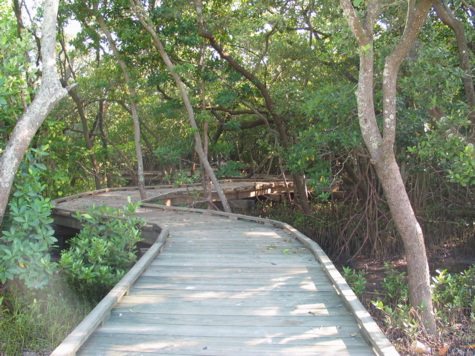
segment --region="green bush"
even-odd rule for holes
[[[216,173],[216,176],[220,179],[226,177],[237,177],[241,176],[241,171],[245,168],[245,164],[241,162],[235,161],[228,161],[228,162],[220,167]]]
[[[472,324],[475,319],[475,266],[473,266],[461,273],[451,274],[446,270],[438,271],[438,275],[432,278],[433,301],[436,314],[439,325],[444,329],[449,325],[466,321]],[[371,303],[385,315],[385,321],[387,329],[398,330],[404,334],[414,338],[425,329],[418,314],[410,305],[408,299],[408,291],[405,272],[398,272],[387,264],[385,267],[387,275],[382,284],[382,298]],[[474,340],[470,335],[466,335],[470,339]],[[453,330],[449,330],[450,334],[455,332]]]
[[[355,294],[359,297],[363,295],[366,289],[366,274],[364,270],[357,271],[351,268],[347,267],[343,267],[343,276]]]
[[[134,204],[130,202],[123,210],[104,206],[100,207],[93,206],[88,212],[82,214],[78,213],[75,217],[83,223],[83,228],[79,234],[71,240],[69,249],[63,252],[60,261],[70,285],[82,296],[92,301],[97,301],[103,298],[114,285],[121,279],[136,260],[136,243],[141,241],[141,227],[145,224],[144,220],[135,216],[135,212],[140,203]]]
[[[409,294],[407,282],[406,277],[407,272],[400,272],[396,269],[389,263],[384,263],[384,267],[386,276],[382,283],[383,293],[384,297],[383,300],[386,304],[395,305],[407,304],[409,299]]]
[[[187,171],[183,170],[181,170],[171,175],[167,174],[163,177],[164,181],[173,182],[173,185],[178,187],[182,185],[189,185],[194,184],[200,181],[200,174],[198,173],[188,176],[188,175]]]
[[[386,275],[381,285],[381,294],[379,299],[371,302],[373,306],[382,312],[386,320],[386,326],[393,331],[397,331],[406,333],[412,338],[419,334],[421,330],[421,325],[419,320],[413,312],[408,300],[408,288],[406,276],[406,272],[400,272],[388,263],[384,263],[384,271]]]
[[[437,270],[438,275],[432,278],[433,283],[432,286],[434,295],[433,299],[436,312],[441,321],[448,323],[454,322],[461,317],[475,317],[475,265],[460,273],[452,275],[445,270]]]
[[[45,186],[40,182],[42,172],[46,170],[45,166],[39,162],[39,157],[47,155],[44,151],[33,149],[25,155],[25,159],[22,164],[15,191],[9,206],[7,228],[0,237],[0,281],[5,284],[7,280],[16,279],[24,283],[28,288],[36,289],[45,287],[54,270],[57,265],[51,261],[49,252],[56,241],[53,230],[50,225],[53,221],[50,215],[52,206],[50,200],[42,196]]]

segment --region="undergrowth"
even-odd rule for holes
[[[141,240],[141,231],[144,221],[135,217],[135,212],[138,205],[130,202],[123,210],[105,207],[93,208],[85,214],[77,214],[77,218],[84,223],[84,228],[71,242],[69,251],[62,251],[61,268],[51,258],[50,252],[56,240],[53,235],[50,200],[43,197],[45,186],[42,182],[42,174],[46,168],[40,161],[46,154],[40,150],[34,150],[26,155],[18,176],[7,216],[3,223],[0,238],[0,356],[15,356],[33,352],[39,355],[47,355],[80,323],[93,307],[120,279],[135,262],[137,257],[135,244]]]
[[[89,313],[93,306],[85,300],[77,297],[63,281],[59,275],[55,275],[50,281],[46,289],[38,290],[31,290],[23,288],[17,284],[11,284],[7,290],[3,290],[0,300],[0,355],[10,356],[23,355],[24,351],[34,352],[41,354],[48,355],[82,320]]]
[[[384,268],[385,276],[374,299],[370,299],[365,296],[366,288],[366,278],[364,270],[357,271],[350,268],[343,268],[343,275],[347,281],[388,337],[395,345],[400,352],[410,353],[412,343],[416,341],[422,342],[439,355],[471,355],[475,341],[475,265],[460,273],[452,274],[444,270],[437,271],[437,275],[432,278],[433,301],[438,327],[438,335],[430,338],[425,332],[424,324],[419,311],[410,306],[408,295],[407,279],[406,272],[399,272],[391,264],[385,263]]]

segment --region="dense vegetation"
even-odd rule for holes
[[[361,256],[383,258],[393,255],[410,255],[402,226],[389,191],[394,185],[384,177],[385,168],[395,167],[403,185],[395,195],[407,195],[415,215],[422,228],[428,253],[473,252],[475,167],[474,134],[475,91],[472,78],[475,2],[471,0],[428,0],[392,1],[376,0],[330,1],[324,0],[196,1],[66,0],[59,5],[55,71],[68,94],[49,113],[34,136],[11,191],[3,186],[10,162],[5,158],[19,124],[50,75],[45,53],[40,54],[41,23],[51,12],[28,1],[11,0],[0,3],[0,198],[10,202],[2,226],[0,277],[4,290],[8,280],[17,279],[21,285],[35,289],[46,286],[55,266],[47,253],[54,242],[49,220],[50,199],[88,190],[130,184],[141,186],[173,181],[186,183],[198,177],[208,184],[216,177],[253,177],[275,175],[294,183],[298,190],[293,200],[274,209],[268,205],[255,213],[290,222],[317,241],[333,257],[346,261]],[[384,146],[383,156],[394,155],[396,167],[377,157]],[[399,66],[390,66],[398,52],[406,59]],[[360,89],[372,70],[371,87],[365,92]],[[371,137],[366,133],[372,113],[374,126]],[[389,76],[396,74],[394,89],[388,88]],[[152,171],[154,179],[145,182],[144,171]],[[365,103],[371,102],[372,112],[365,113]],[[313,192],[306,196],[306,184]]]
[[[339,228],[344,236],[354,235],[352,245],[364,244],[364,252],[380,254],[400,251],[400,243],[388,226],[391,220],[380,185],[361,138],[354,93],[358,77],[358,54],[338,4],[318,2],[245,2],[232,8],[225,2],[217,2],[205,7],[206,23],[218,44],[241,66],[240,70],[219,57],[219,53],[199,35],[195,10],[190,2],[166,1],[150,9],[151,17],[160,24],[160,34],[174,66],[186,85],[202,137],[206,138],[209,159],[220,176],[285,175],[289,181],[294,173],[304,174],[314,192],[312,200],[326,202],[335,188],[342,204],[334,204],[335,214],[345,220]],[[69,1],[62,4],[60,15],[58,64],[63,83],[74,82],[78,84],[49,116],[31,144],[37,148],[48,143],[48,155],[42,161],[49,173],[45,177],[46,196],[54,198],[100,187],[137,184],[137,160],[133,142],[134,132],[129,101],[136,101],[141,127],[141,140],[145,170],[155,172],[164,179],[199,173],[200,163],[194,149],[193,135],[174,82],[142,29],[131,15],[128,2],[94,3]],[[458,46],[452,30],[441,22],[434,10],[401,70],[398,85],[398,128],[395,148],[402,175],[414,209],[424,228],[428,245],[439,245],[455,235],[467,242],[467,235],[461,231],[472,219],[473,150],[471,116],[472,108],[466,96],[463,84],[464,75],[457,54]],[[10,7],[5,2],[1,54],[3,61],[0,98],[3,142],[7,141],[17,119],[33,95],[38,82],[33,39],[37,26],[33,20],[31,31],[23,29],[21,42],[18,37],[18,23]],[[384,57],[392,47],[403,28],[401,15],[405,6],[390,6],[378,22],[377,71],[381,74]],[[126,83],[117,61],[96,21],[100,11],[133,81]],[[450,9],[464,26],[468,46],[473,27],[470,21],[471,7],[455,4]],[[284,144],[276,126],[277,115],[284,124],[288,145]],[[130,98],[129,86],[135,87],[135,96]],[[26,50],[31,58],[25,59]]]

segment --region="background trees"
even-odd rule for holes
[[[53,22],[56,3],[47,0],[45,10],[30,20],[22,2],[1,3],[0,72],[0,127],[2,144],[0,205],[6,205],[15,172],[26,149],[48,146],[48,154],[41,154],[25,188],[25,171],[14,190],[16,197],[28,196],[29,192],[54,197],[91,189],[129,184],[145,186],[144,171],[153,171],[154,182],[189,182],[200,172],[205,182],[228,176],[278,175],[287,181],[293,180],[298,189],[292,207],[304,214],[293,214],[281,206],[279,219],[288,219],[323,246],[329,254],[350,264],[353,257],[363,254],[375,257],[404,252],[408,263],[412,306],[422,309],[428,332],[435,332],[424,244],[433,252],[451,246],[473,247],[473,192],[475,160],[473,145],[473,13],[475,6],[471,1],[418,1],[341,1],[311,0],[299,1],[261,0],[201,2],[176,0],[152,1],[87,1],[64,0],[59,11],[59,33],[45,27],[40,34],[37,24]],[[4,235],[3,251],[21,237],[13,233],[18,225],[37,225],[36,213],[22,214],[26,205],[48,208],[48,201],[37,198],[41,204],[28,201],[12,204]],[[36,251],[31,261],[49,249],[51,229],[43,230],[44,244],[28,244],[29,232],[22,235],[25,249]],[[11,259],[14,270],[3,270],[4,277],[17,271],[29,281],[20,260]],[[43,97],[39,115],[31,115],[33,109]],[[69,96],[52,108],[66,93],[69,88]],[[33,283],[42,283],[47,279],[34,278]]]
[[[173,0],[140,2],[141,13],[132,8],[129,1],[67,0],[60,7],[56,60],[63,86],[79,83],[51,113],[33,141],[33,147],[49,144],[49,156],[42,159],[49,170],[46,193],[53,197],[100,187],[139,183],[140,159],[135,153],[138,146],[142,149],[144,171],[154,171],[155,183],[202,172],[207,160],[217,176],[279,175],[295,182],[299,190],[294,202],[305,214],[308,232],[331,254],[349,259],[363,252],[377,256],[403,251],[400,236],[409,225],[417,238],[408,237],[405,244],[418,240],[423,247],[417,219],[430,247],[455,238],[468,246],[473,227],[474,150],[473,145],[473,20],[473,2],[437,0],[432,8],[429,1],[342,1],[346,14],[338,2],[322,0],[288,1],[220,1],[210,2]],[[3,22],[0,48],[3,64],[0,80],[1,127],[3,144],[12,139],[13,128],[33,96],[36,80],[35,36],[30,33],[42,15],[26,26],[19,11],[1,4]],[[415,212],[398,225],[393,201],[407,191],[403,212]],[[158,39],[169,59],[168,65],[155,47]],[[188,109],[182,103],[183,91],[188,95]],[[195,150],[198,136],[203,151]],[[409,11],[425,4],[424,11]],[[191,112],[197,125],[189,125]],[[353,94],[359,84],[359,99]],[[305,186],[314,189],[309,197]],[[130,116],[137,118],[132,126]]]

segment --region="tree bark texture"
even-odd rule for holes
[[[42,28],[41,48],[42,68],[42,83],[35,97],[24,113],[18,121],[0,159],[0,225],[3,220],[14,178],[23,157],[29,146],[31,141],[39,128],[49,113],[61,99],[65,97],[72,86],[63,89],[56,70],[56,58],[55,54],[56,40],[57,15],[59,0],[46,0],[44,3],[44,10]]]
[[[173,68],[173,65],[158,36],[142,4],[136,0],[130,0],[131,5],[133,10],[138,17],[141,23],[150,34],[152,38],[154,45],[159,52],[168,69],[175,81],[179,90],[185,106],[191,126],[194,131],[195,150],[199,157],[204,169],[209,176],[213,184],[222,203],[223,207],[226,212],[231,212],[231,211],[228,201],[210,164],[207,156],[204,150],[203,144],[195,118],[193,109],[184,85],[180,77]]]
[[[382,1],[368,1],[365,18],[361,19],[352,4],[351,0],[340,0],[344,15],[354,35],[358,42],[360,54],[360,65],[358,87],[356,92],[360,129],[383,189],[393,218],[404,245],[408,268],[409,290],[409,296],[412,307],[420,309],[427,332],[431,334],[436,334],[435,317],[433,311],[429,269],[422,230],[413,211],[394,153],[394,146],[396,134],[396,95],[397,75],[401,64],[414,43],[426,19],[432,4],[432,0],[420,0],[415,6],[415,1],[409,1],[404,32],[394,50],[385,60],[383,75],[383,133],[380,132],[376,118],[374,99],[374,64],[373,29],[382,10]]]

